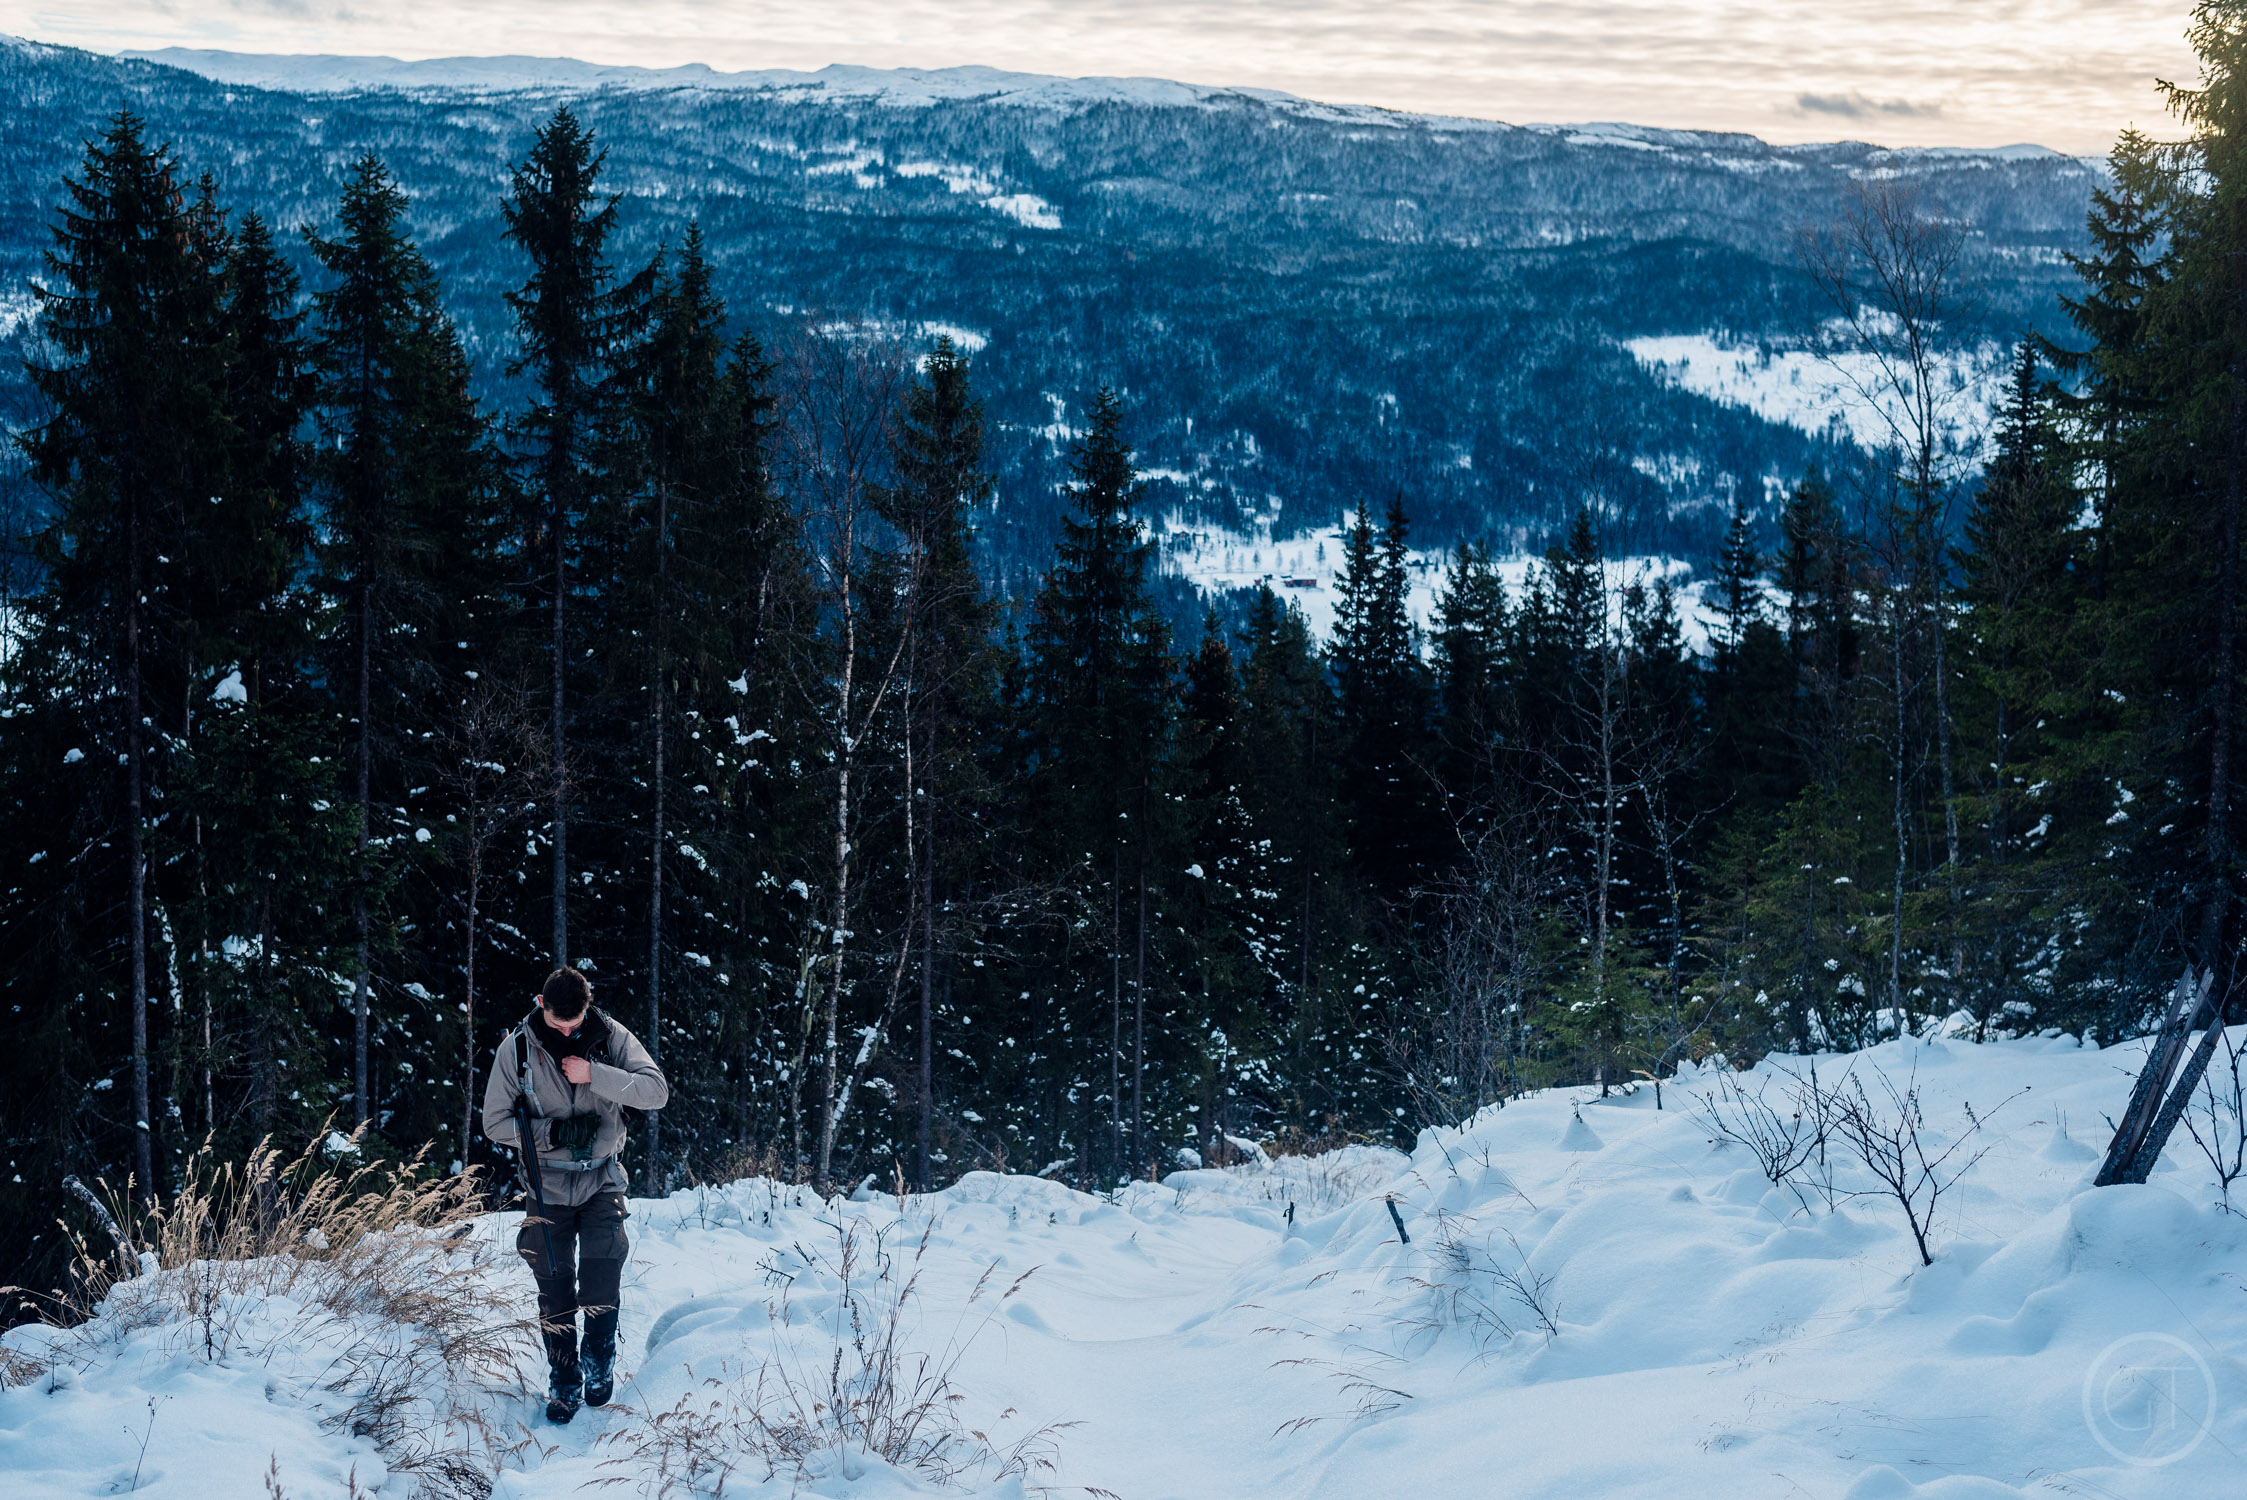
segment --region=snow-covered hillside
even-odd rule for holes
[[[1696,394],[1748,409],[1766,421],[1791,426],[1815,435],[1836,428],[1869,451],[1895,446],[1913,428],[1893,387],[1893,375],[1871,355],[1733,343],[1709,334],[1642,336],[1623,345],[1650,372]],[[1976,439],[1990,428],[2003,395],[2003,375],[2010,352],[1999,345],[1987,344],[1969,353],[1952,353],[1941,358],[1935,403],[1940,427],[1957,438]]]
[[[788,1393],[870,1398],[856,1342],[933,1355],[959,1428],[943,1462],[969,1493],[1108,1491],[1127,1500],[1493,1495],[1985,1500],[2006,1496],[2178,1497],[2235,1494],[2247,1429],[2247,1222],[2222,1208],[2207,1164],[2182,1131],[2150,1186],[2088,1189],[2095,1146],[2128,1090],[2142,1047],[2089,1050],[2064,1037],[1989,1044],[1913,1040],[1814,1063],[1824,1097],[1862,1096],[1882,1120],[1916,1089],[1924,1146],[1942,1179],[1982,1154],[1935,1202],[1931,1263],[1841,1136],[1779,1184],[1712,1122],[1755,1136],[1745,1097],[1775,1104],[1778,1130],[1813,1059],[1778,1059],[1740,1076],[1716,1066],[1603,1100],[1589,1089],[1548,1092],[1423,1137],[1410,1157],[1373,1149],[1175,1174],[1101,1199],[1032,1178],[977,1173],[940,1195],[827,1201],[756,1180],[635,1203],[619,1404],[554,1430],[517,1394],[488,1398],[508,1456],[496,1495],[655,1494],[900,1497],[938,1492],[932,1480],[820,1447],[773,1478],[753,1450],[787,1435]],[[301,1309],[242,1308],[238,1346],[206,1358],[200,1325],[134,1326],[122,1288],[105,1317],[70,1336],[20,1328],[5,1338],[21,1382],[0,1395],[0,1460],[11,1495],[256,1496],[268,1479],[290,1497],[414,1493],[367,1438],[335,1424],[343,1399],[328,1345],[286,1336]],[[515,1221],[497,1215],[473,1239],[509,1285],[526,1280],[502,1251]]]

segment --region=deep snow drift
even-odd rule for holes
[[[960,1439],[946,1450],[968,1493],[1101,1489],[1127,1500],[1231,1500],[1235,1497],[1735,1496],[1800,1498],[2237,1495],[2247,1440],[2247,1221],[2219,1207],[2213,1173],[2182,1129],[2150,1186],[2091,1190],[2086,1180],[2144,1049],[2089,1050],[2061,1038],[1990,1044],[1903,1042],[1815,1064],[1828,1089],[1856,1071],[1876,1115],[1916,1083],[1929,1155],[1960,1142],[1945,1172],[1988,1150],[1938,1202],[1925,1267],[1898,1204],[1878,1197],[1837,1139],[1787,1185],[1770,1182],[1749,1147],[1718,1142],[1704,1098],[1729,1081],[1778,1105],[1809,1059],[1779,1059],[1737,1077],[1712,1069],[1601,1101],[1588,1089],[1551,1091],[1422,1138],[1412,1156],[1373,1150],[1174,1175],[1103,1200],[1035,1179],[978,1174],[931,1198],[828,1201],[759,1181],[635,1202],[618,1404],[553,1430],[520,1392],[486,1398],[510,1448],[499,1497],[656,1493],[889,1497],[940,1492],[930,1481],[858,1456],[818,1452],[770,1477],[753,1435],[787,1434],[787,1403],[860,1369],[850,1324],[949,1370]],[[331,1338],[290,1336],[292,1308],[242,1309],[235,1351],[212,1360],[185,1324],[134,1328],[121,1291],[108,1314],[72,1336],[18,1328],[4,1348],[66,1363],[0,1393],[0,1469],[10,1496],[118,1494],[202,1496],[317,1495],[412,1495],[415,1482],[339,1421]],[[527,1292],[503,1214],[481,1221],[473,1243]],[[1003,1475],[1003,1453],[1021,1443],[1052,1466]]]

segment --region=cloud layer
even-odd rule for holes
[[[374,53],[405,57],[519,53],[655,66],[700,62],[722,69],[981,64],[1029,72],[1150,76],[1281,89],[1319,98],[1531,122],[1599,120],[1748,131],[1780,141],[1864,135],[1891,144],[1993,145],[2032,140],[2071,151],[2102,151],[2123,124],[2162,125],[2153,77],[2192,78],[2183,0],[1636,0],[631,0],[106,0],[97,8],[0,0],[0,31],[103,50],[180,45],[258,52]]]

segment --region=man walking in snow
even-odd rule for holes
[[[540,1205],[528,1211],[516,1244],[537,1280],[539,1313],[550,1370],[548,1420],[567,1424],[582,1404],[603,1406],[612,1394],[621,1275],[629,1244],[624,1228],[626,1173],[619,1159],[626,1139],[624,1109],[658,1110],[667,1102],[668,1084],[649,1053],[629,1031],[591,1004],[591,985],[577,969],[563,966],[549,975],[528,1016],[501,1041],[487,1085],[482,1122],[488,1139],[516,1152]],[[585,1314],[582,1345],[576,1322],[581,1308]]]

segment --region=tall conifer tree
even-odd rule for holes
[[[511,169],[509,194],[503,206],[508,236],[531,261],[530,273],[521,289],[506,294],[517,324],[518,352],[509,373],[530,375],[535,395],[516,428],[537,510],[530,523],[534,554],[543,558],[549,616],[552,962],[569,963],[569,852],[571,748],[567,707],[571,657],[568,617],[576,534],[596,496],[596,467],[604,419],[619,415],[610,399],[612,378],[638,331],[652,279],[652,268],[620,284],[614,273],[608,244],[618,225],[616,199],[600,197],[597,184],[606,158],[566,104],[536,134],[526,158]]]

